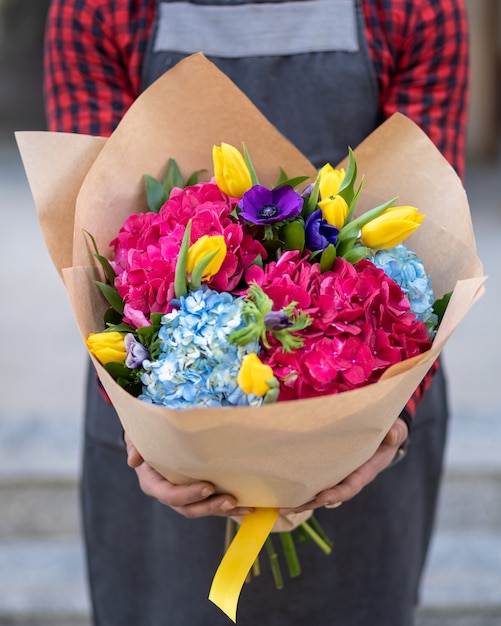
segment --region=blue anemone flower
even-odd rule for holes
[[[247,221],[257,225],[267,225],[295,218],[300,214],[303,206],[303,198],[290,186],[286,185],[270,189],[260,185],[253,185],[243,196],[238,205],[240,209],[240,216]]]
[[[329,244],[336,245],[339,232],[338,228],[330,224],[323,218],[321,209],[318,209],[311,214],[306,220],[305,225],[305,246],[311,251],[324,250]]]

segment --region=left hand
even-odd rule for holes
[[[379,473],[389,466],[395,457],[399,448],[408,437],[408,429],[406,424],[401,418],[397,418],[373,456],[361,466],[336,485],[319,493],[313,500],[301,506],[290,509],[282,509],[281,514],[287,514],[311,510],[322,507],[334,508],[356,496],[364,487],[374,480]]]

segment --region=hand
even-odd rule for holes
[[[135,470],[142,490],[145,494],[153,497],[163,504],[168,506],[187,518],[197,518],[211,515],[224,516],[239,516],[251,512],[251,508],[238,507],[236,498],[228,494],[215,494],[215,487],[211,483],[203,481],[185,485],[176,485],[167,480],[149,465],[144,460],[135,447],[129,436],[125,433],[124,438],[127,447],[128,465]]]
[[[315,509],[321,507],[334,508],[354,497],[382,471],[389,466],[395,457],[400,446],[404,443],[408,436],[408,429],[406,424],[400,417],[395,422],[372,457],[338,484],[317,494],[314,500],[293,509],[284,509],[280,512],[284,514]]]

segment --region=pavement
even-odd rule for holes
[[[439,524],[439,538],[433,546],[423,593],[423,604],[431,610],[426,626],[447,624],[432,612],[453,595],[462,611],[454,623],[471,626],[494,626],[501,623],[501,612],[492,617],[465,618],[472,606],[501,608],[501,510],[499,494],[501,470],[501,416],[498,402],[501,342],[498,328],[501,305],[501,162],[470,163],[465,185],[469,198],[478,251],[488,277],[485,294],[474,306],[447,345],[444,353],[452,412],[446,467],[450,482],[446,506],[442,509]],[[45,249],[29,187],[14,142],[0,142],[0,208],[2,219],[0,255],[0,291],[3,305],[0,309],[2,348],[0,352],[0,477],[11,479],[8,498],[12,508],[17,485],[35,475],[44,479],[37,488],[68,474],[76,479],[80,466],[81,412],[86,363],[85,352],[62,284]],[[12,623],[1,615],[43,595],[47,603],[67,578],[66,568],[77,568],[81,576],[67,594],[82,612],[88,603],[83,586],[83,560],[80,543],[72,543],[61,569],[50,578],[50,565],[55,549],[63,550],[65,533],[51,553],[44,544],[16,543],[12,533],[1,536],[2,528],[9,523],[6,516],[0,523],[0,595],[10,598],[11,609],[0,608],[0,624]],[[23,535],[29,538],[30,511],[21,509],[12,525],[27,525]],[[50,529],[65,523],[61,512],[51,518],[49,510],[47,520],[36,521]],[[477,504],[472,516],[469,504],[482,495],[486,501],[485,509]],[[77,510],[67,512],[69,526],[78,526]],[[30,577],[44,576],[48,576],[43,590]],[[489,520],[476,527],[484,509]],[[29,566],[30,558],[41,565],[38,571]],[[5,510],[0,495],[0,510]],[[26,565],[13,567],[13,562]]]

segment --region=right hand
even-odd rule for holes
[[[161,503],[168,506],[185,517],[193,519],[206,516],[240,516],[252,512],[253,508],[239,507],[235,497],[228,494],[216,494],[214,485],[205,481],[182,485],[175,485],[166,479],[148,464],[144,460],[129,437],[125,432],[124,438],[127,449],[127,461],[129,466],[135,470],[142,491],[147,495],[155,498]]]

